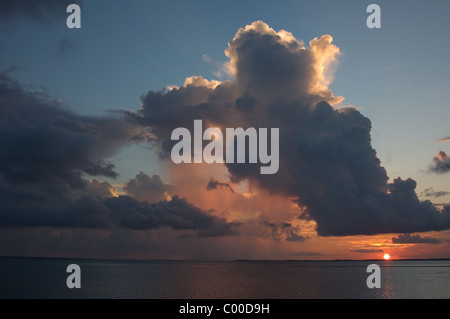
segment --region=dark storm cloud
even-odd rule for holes
[[[137,199],[142,201],[155,202],[162,200],[166,195],[173,194],[173,187],[170,185],[164,184],[159,175],[154,175],[151,177],[141,171],[136,177],[128,181],[124,187],[124,190],[131,196]]]
[[[442,174],[446,173],[450,171],[450,157],[444,151],[440,151],[433,159],[431,164],[429,168],[430,171],[437,174]]]
[[[221,236],[235,233],[234,224],[228,224],[225,220],[211,216],[184,200],[175,196],[170,201],[160,201],[163,191],[170,191],[171,187],[163,184],[159,176],[155,175],[151,178],[142,173],[126,185],[126,189],[137,198],[144,197],[145,192],[153,192],[154,199],[159,202],[150,204],[128,196],[113,197],[114,189],[109,183],[86,179],[82,174],[115,178],[117,174],[114,169],[114,165],[105,160],[126,145],[143,141],[152,141],[153,135],[122,118],[97,118],[78,115],[62,108],[59,104],[44,93],[27,91],[15,81],[6,75],[0,73],[0,144],[2,149],[0,153],[0,225],[11,227],[56,227],[100,228],[121,227],[131,229],[152,229],[167,226],[177,230],[186,229],[197,230],[199,236]]]
[[[438,244],[441,242],[437,239],[432,237],[422,237],[418,234],[414,235],[407,233],[408,234],[404,234],[397,236],[399,237],[392,237],[392,243],[395,244]]]
[[[3,225],[22,225],[31,226],[45,223],[42,217],[46,215],[48,226],[85,225],[89,227],[96,227],[103,224],[103,214],[101,208],[97,213],[82,212],[75,216],[71,210],[94,205],[87,199],[74,200],[74,196],[82,196],[87,187],[82,173],[97,176],[115,177],[114,165],[105,161],[104,157],[114,154],[121,145],[127,145],[132,137],[139,134],[142,139],[146,138],[128,122],[117,118],[94,118],[77,115],[63,108],[44,92],[39,92],[26,90],[13,79],[4,74],[0,74],[0,143],[2,150],[0,157],[1,220]]]
[[[155,92],[151,91],[142,97],[142,105],[136,114],[127,114],[145,126],[149,126],[159,139],[163,153],[171,150],[170,134],[176,127],[185,127],[192,131],[194,119],[202,119],[204,127],[276,127],[280,129],[280,169],[276,175],[260,175],[259,165],[243,164],[227,164],[231,181],[236,182],[247,179],[270,192],[297,198],[297,202],[306,209],[305,214],[316,221],[318,234],[322,236],[338,236],[364,234],[396,233],[450,229],[450,214],[447,210],[439,211],[428,201],[420,202],[415,192],[416,182],[410,179],[396,179],[391,183],[371,144],[371,121],[354,108],[335,109],[331,105],[343,100],[334,96],[328,87],[334,62],[341,52],[327,35],[312,40],[308,48],[286,31],[276,32],[260,21],[239,30],[228,46],[226,54],[230,59],[227,68],[234,80],[225,82],[208,81],[200,77],[187,78],[183,86],[166,91]]]
[[[174,196],[170,201],[164,200],[157,203],[150,203],[136,200],[128,196],[111,197],[105,201],[105,204],[110,210],[111,219],[119,222],[122,227],[139,230],[148,229],[155,229],[163,226],[167,226],[177,230],[184,230],[188,229],[195,230],[199,230],[199,235],[204,237],[223,236],[237,233],[233,228],[234,224],[227,223],[224,219],[209,215],[204,212],[184,199]]]
[[[118,175],[114,170],[115,167],[114,164],[110,163],[100,160],[88,164],[82,171],[92,176],[103,176],[107,177],[116,178]]]
[[[207,190],[215,190],[219,188],[219,187],[223,188],[227,188],[233,193],[235,192],[229,183],[222,182],[216,181],[218,180],[211,179],[208,183],[206,189]]]
[[[178,230],[197,230],[200,237],[213,237],[237,234],[234,223],[228,223],[223,219],[207,214],[184,199],[175,196],[169,201],[164,200],[157,203],[151,203],[140,201],[128,196],[124,196],[104,198],[85,196],[72,201],[65,197],[59,199],[53,198],[51,202],[39,202],[38,198],[28,202],[3,202],[1,206],[0,221],[0,226],[21,227],[85,228],[108,229],[115,227],[121,227],[126,229],[139,230],[155,229],[166,226]]]
[[[13,18],[18,16],[22,16],[38,22],[52,22],[57,18],[66,19],[67,15],[66,10],[68,5],[73,3],[76,4],[81,5],[83,1],[63,0],[2,0],[0,3],[0,19],[5,20]]]
[[[81,174],[86,173],[94,176],[117,177],[113,164],[107,162],[104,158],[114,154],[122,147],[133,142],[148,140],[150,137],[147,132],[137,128],[131,123],[121,118],[102,118],[88,117],[75,114],[59,106],[58,102],[53,100],[44,93],[27,91],[6,75],[0,75],[0,143],[2,150],[0,157],[0,173],[4,181],[18,186],[22,183],[48,184],[57,192],[63,192],[70,188],[82,186]]]

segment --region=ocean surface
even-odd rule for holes
[[[96,299],[100,298],[129,299],[243,299],[373,299],[450,298],[450,260],[357,261],[236,261],[232,262],[164,261],[130,261],[24,258],[14,258],[0,257],[0,298],[40,299],[45,298],[83,298]],[[81,270],[81,288],[68,289],[66,282],[69,275],[66,271],[68,264],[78,264]],[[381,288],[368,289],[366,282],[369,275],[366,268],[371,264],[379,264],[381,271]]]

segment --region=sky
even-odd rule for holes
[[[450,130],[448,126],[450,85],[448,1],[252,1],[103,1],[10,0],[0,3],[0,239],[0,255],[99,258],[228,260],[241,259],[379,259],[387,252],[394,258],[450,258]],[[279,168],[275,174],[260,174],[261,163],[174,163],[171,157],[173,130],[181,126],[193,132],[194,120],[202,120],[203,128],[279,128]],[[81,28],[68,28],[66,7],[73,2],[81,7]],[[381,9],[381,28],[368,29],[366,8],[375,2]]]

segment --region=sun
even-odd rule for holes
[[[389,260],[390,259],[390,255],[386,253],[386,255],[385,253],[383,257],[385,260]]]

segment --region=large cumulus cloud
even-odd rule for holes
[[[446,209],[439,211],[428,201],[420,202],[415,192],[416,182],[410,179],[396,179],[390,183],[385,169],[381,165],[376,152],[371,145],[371,121],[354,108],[338,109],[332,106],[341,101],[328,87],[340,50],[332,42],[332,37],[328,35],[313,39],[307,47],[289,32],[283,31],[277,32],[259,20],[239,30],[236,35],[229,43],[225,53],[229,59],[226,66],[231,79],[226,81],[209,81],[198,76],[188,78],[182,86],[159,92],[151,91],[142,97],[142,105],[138,112],[128,115],[145,127],[149,126],[160,141],[162,154],[167,155],[173,143],[170,139],[171,131],[178,127],[186,127],[192,131],[194,119],[202,119],[205,127],[276,127],[280,129],[280,169],[276,175],[259,175],[259,165],[245,164],[226,164],[232,182],[247,180],[270,192],[296,198],[296,202],[304,211],[303,218],[315,219],[318,234],[323,236],[411,232],[450,229],[450,215]]]

